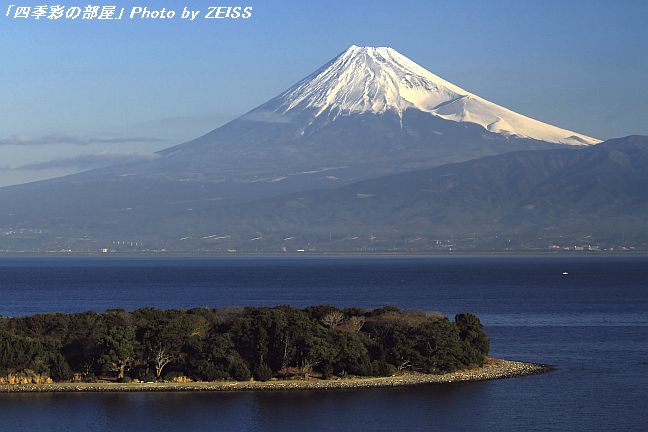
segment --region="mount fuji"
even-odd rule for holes
[[[196,250],[215,239],[244,237],[248,234],[218,233],[220,221],[215,216],[224,210],[311,190],[332,190],[367,180],[518,151],[562,149],[576,152],[598,144],[600,140],[527,117],[490,102],[435,75],[391,48],[352,46],[318,70],[279,95],[229,123],[197,139],[161,151],[151,160],[109,167],[55,179],[0,189],[0,232],[33,233],[20,240],[0,238],[0,249],[24,248],[32,250],[76,250],[80,245],[94,251],[101,245],[125,241],[178,250],[183,242],[199,239],[191,246]]]
[[[457,122],[478,124],[488,131],[505,135],[557,143],[580,145],[597,144],[599,140],[538,121],[519,114],[481,98],[435,75],[391,48],[385,47],[364,47],[352,46],[315,73],[300,82],[276,98],[249,113],[248,118],[268,114],[270,119],[277,115],[298,115],[302,112],[310,112],[311,122],[320,117],[333,121],[340,116],[367,113],[381,114],[392,112],[402,120],[405,111],[411,109],[429,113],[436,117]]]
[[[318,70],[279,95],[230,123],[195,140],[160,152],[162,158],[146,165],[147,175],[167,178],[172,175],[191,180],[284,183],[286,191],[305,186],[327,187],[386,174],[434,166],[517,150],[542,149],[563,145],[579,147],[597,144],[600,140],[531,119],[481,98],[433,74],[391,48],[380,48],[352,46]]]

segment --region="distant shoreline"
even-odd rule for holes
[[[273,380],[264,382],[256,381],[226,381],[175,383],[170,382],[152,383],[115,383],[111,382],[34,384],[24,385],[0,385],[0,393],[77,393],[144,392],[218,392],[319,390],[398,387],[427,384],[443,384],[500,379],[539,374],[551,371],[551,366],[535,363],[489,358],[483,367],[468,369],[439,375],[412,373],[407,373],[390,377],[360,377],[323,380],[319,379],[303,380]]]
[[[405,258],[448,257],[543,257],[553,256],[562,257],[623,256],[648,256],[648,249],[638,249],[630,251],[551,251],[539,250],[517,251],[455,251],[399,252],[307,252],[300,253],[294,252],[269,252],[261,253],[247,252],[223,253],[167,252],[110,252],[106,253],[98,252],[72,252],[68,253],[54,252],[0,252],[0,258],[120,258],[134,258],[147,259],[164,258],[168,259],[179,258],[280,258],[325,258],[329,257],[342,258],[401,257]]]

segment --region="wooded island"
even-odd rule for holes
[[[325,304],[299,309],[288,306],[178,310],[140,309],[130,312],[115,308],[102,313],[46,314],[0,319],[0,384],[115,381],[125,383],[133,381],[149,382],[222,381],[267,381],[275,378],[288,380],[327,379],[343,377],[382,377],[404,372],[441,374],[483,365],[489,350],[489,342],[479,318],[469,313],[457,314],[453,322],[438,313],[402,310],[391,306],[370,310],[355,308],[339,309]]]

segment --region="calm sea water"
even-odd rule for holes
[[[180,431],[184,430],[289,431],[455,431],[617,431],[648,431],[648,257],[551,257],[315,258],[272,258],[136,259],[98,258],[0,259],[0,315],[12,316],[55,311],[71,312],[119,307],[131,310],[138,307],[183,308],[198,306],[261,305],[291,304],[297,306],[325,303],[347,306],[375,307],[391,304],[405,308],[433,310],[450,315],[463,311],[476,312],[487,326],[494,356],[553,364],[558,370],[549,374],[489,382],[423,386],[410,388],[323,392],[196,394],[86,394],[0,395],[0,430],[106,431],[125,430]]]

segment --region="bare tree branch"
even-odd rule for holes
[[[344,315],[339,311],[335,310],[328,313],[323,317],[321,321],[323,325],[330,329],[334,329],[344,320]]]
[[[157,379],[160,379],[164,368],[174,360],[174,356],[170,354],[163,348],[159,347],[155,354],[154,358],[156,374]]]

